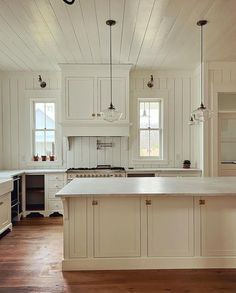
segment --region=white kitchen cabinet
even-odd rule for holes
[[[0,196],[0,234],[8,228],[12,229],[11,220],[11,193],[7,193],[5,194]]]
[[[140,238],[141,234],[140,227],[141,212],[140,209],[141,199],[138,197],[122,199],[124,197],[99,197],[99,199],[94,199],[94,207],[93,211],[94,215],[94,257],[136,257],[140,256]]]
[[[96,111],[95,98],[94,77],[67,77],[65,81],[66,85],[66,89],[65,110],[66,111],[65,116],[66,120],[71,121],[75,120],[78,121],[85,121],[94,119],[94,114]]]
[[[201,199],[205,201],[201,206],[201,246],[202,256],[236,256],[236,230],[235,226],[236,220],[236,197],[224,196],[226,197],[204,197]]]
[[[45,192],[46,206],[47,214],[49,215],[55,212],[60,212],[58,213],[63,214],[63,208],[61,200],[56,198],[55,195],[59,190],[63,188],[66,183],[66,177],[65,173],[51,173],[49,174],[45,174]]]
[[[167,196],[163,197],[154,197],[150,199],[147,206],[148,222],[148,229],[147,233],[148,237],[148,257],[163,256],[193,256],[193,237],[194,233],[193,220],[194,212],[193,214],[194,205],[192,196],[178,197],[170,197]]]
[[[113,78],[112,82],[113,88],[113,103],[117,110],[123,113],[121,120],[113,123],[112,124],[102,119],[101,112],[109,107],[110,103],[110,79],[109,66],[105,65],[70,65],[61,65],[62,69],[62,96],[61,103],[62,121],[61,119],[62,132],[64,136],[129,136],[129,77],[130,65],[113,65]]]

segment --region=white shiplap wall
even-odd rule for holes
[[[67,166],[70,167],[95,167],[99,165],[109,164],[115,166],[121,166],[128,167],[129,150],[128,137],[72,137],[70,143],[71,141],[71,149],[67,153]],[[112,143],[112,147],[108,147],[97,149],[97,140],[103,143]]]
[[[130,89],[131,128],[131,134],[130,138],[122,137],[76,137],[70,138],[70,147],[68,151],[64,147],[63,154],[63,160],[60,166],[69,167],[92,167],[98,164],[109,164],[118,166],[147,167],[154,167],[158,166],[171,167],[181,167],[183,159],[190,159],[192,163],[192,167],[200,167],[201,155],[201,127],[197,126],[189,127],[188,123],[191,109],[197,107],[199,103],[198,97],[199,81],[199,74],[194,72],[172,71],[131,71],[130,82]],[[1,90],[3,111],[3,159],[2,166],[9,169],[36,167],[29,164],[30,156],[29,113],[29,102],[25,95],[25,91],[29,90],[42,91],[39,86],[38,81],[38,74],[41,74],[43,78],[48,82],[47,90],[56,90],[61,88],[61,83],[60,72],[35,72],[31,73],[27,72],[8,72],[3,74],[1,82],[2,86]],[[168,127],[166,130],[168,134],[167,145],[167,155],[165,165],[153,161],[145,163],[139,161],[136,155],[137,148],[137,98],[150,97],[156,97],[161,92],[166,92],[168,97],[167,112]],[[97,150],[96,141],[98,139],[104,142],[112,142],[114,147]],[[146,88],[146,84],[151,74],[154,74],[155,85],[153,89]]]
[[[2,74],[1,83],[2,85],[1,90],[3,113],[2,117],[3,119],[3,130],[2,135],[3,139],[2,162],[2,167],[6,169],[28,168],[31,157],[31,153],[30,149],[31,147],[30,130],[30,110],[29,97],[26,97],[26,90],[38,92],[40,98],[40,91],[44,91],[40,87],[38,81],[38,75],[41,74],[43,78],[47,83],[46,89],[60,89],[61,86],[60,81],[60,72],[6,72]]]
[[[192,167],[201,167],[201,138],[201,126],[196,126],[190,127],[188,124],[191,110],[197,107],[200,103],[199,96],[199,76],[198,71],[194,72],[176,71],[159,71],[155,72],[145,71],[135,71],[131,73],[131,105],[130,109],[132,109],[131,116],[131,121],[133,125],[131,133],[130,146],[131,150],[130,157],[130,165],[137,167],[157,167],[161,166],[168,167],[181,167],[184,159],[189,159],[192,163]],[[162,93],[164,97],[164,107],[168,108],[164,112],[167,116],[166,125],[164,131],[167,131],[167,141],[166,146],[167,150],[165,163],[152,161],[146,162],[140,161],[137,155],[138,136],[137,133],[137,102],[139,98],[158,98],[162,97]],[[154,76],[154,87],[150,89],[146,86],[151,74]]]
[[[205,127],[205,131],[204,138],[205,138],[204,145],[204,164],[205,174],[209,176],[218,176],[218,114],[218,93],[221,92],[232,92],[236,93],[236,62],[209,62],[206,66],[206,71],[205,71],[207,78],[207,83],[205,91],[208,104],[213,111],[213,116],[211,120]]]
[[[0,73],[0,169],[2,168],[3,164],[2,160],[3,150],[3,119],[2,114],[3,116],[2,105],[2,95],[1,90],[2,86],[1,75]]]

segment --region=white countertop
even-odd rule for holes
[[[156,195],[197,195],[206,196],[210,195],[214,196],[225,195],[236,195],[236,177],[182,177],[175,178],[175,177],[154,177],[150,178],[88,178],[74,179],[56,194],[57,197],[91,196],[105,195],[109,196],[114,195],[149,195],[147,196]]]
[[[203,171],[201,169],[191,168],[132,168],[127,168],[125,169],[127,173],[136,173],[155,172],[166,172],[164,171],[173,172],[192,172],[199,172]]]
[[[26,169],[24,170],[0,170],[0,178],[10,178],[14,176],[25,174],[38,174],[55,173],[65,173],[66,171],[66,169]]]

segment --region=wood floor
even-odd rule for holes
[[[78,293],[89,292],[110,292],[114,293],[119,292],[194,292],[198,293],[223,292],[236,292],[236,270],[159,270],[125,271],[105,271],[83,272],[61,272],[62,244],[62,218],[46,218],[44,219],[30,219],[24,220],[14,227],[13,231],[0,239],[0,293],[12,293],[45,292],[50,293],[59,292],[74,292]]]

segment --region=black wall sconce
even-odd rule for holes
[[[148,87],[151,88],[154,86],[154,82],[153,75],[150,75],[150,79],[147,84]]]
[[[41,89],[42,88],[45,88],[46,86],[47,85],[45,81],[43,81],[41,75],[39,75],[39,79],[38,80],[40,84]]]
[[[67,0],[63,0],[66,4],[71,5],[76,1],[74,0],[70,0],[72,1]]]

